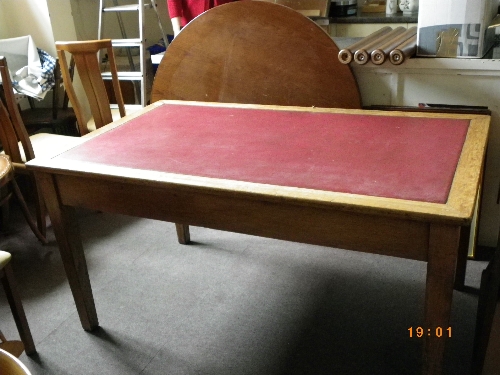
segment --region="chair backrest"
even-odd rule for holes
[[[339,63],[338,56],[339,49],[328,34],[312,21],[288,7],[261,1],[238,1],[215,7],[191,21],[170,44],[158,68],[153,84],[151,98],[152,102],[162,99],[171,99],[216,102],[347,108],[361,108],[361,101],[358,87],[350,66]]]
[[[5,375],[31,375],[30,371],[26,367],[21,361],[9,353],[1,349],[0,350],[0,374]]]
[[[21,143],[27,162],[35,157],[32,145],[21,117],[14,93],[7,63],[6,58],[0,55],[0,75],[2,79],[2,84],[3,88],[2,93],[5,107],[0,100],[0,141],[6,154],[9,155],[13,163],[24,163],[21,156],[21,152],[19,148],[19,142]]]
[[[56,42],[56,46],[64,84],[70,101],[74,109],[76,115],[80,133],[82,135],[88,133],[85,118],[82,107],[79,100],[76,95],[72,82],[65,51],[70,53],[74,59],[75,65],[84,89],[96,127],[99,128],[113,121],[110,103],[102,76],[98,56],[98,52],[105,48],[108,59],[115,97],[117,102],[121,117],[125,116],[125,111],[124,104],[119,82],[115,59],[112,46],[110,39],[99,40],[66,42]]]

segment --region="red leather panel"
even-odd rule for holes
[[[440,203],[445,204],[468,129],[468,120],[436,119],[335,114],[176,105],[162,105],[144,115],[87,142],[62,155],[63,158],[133,168],[312,189]]]

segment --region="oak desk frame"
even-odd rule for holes
[[[471,115],[453,115],[269,106],[171,101],[161,101],[106,126],[83,137],[82,141],[96,137],[157,106],[167,103],[296,111],[312,111],[334,113],[371,114],[375,116],[436,117],[470,119],[467,135],[446,204],[430,203],[244,182],[142,170],[58,159],[35,159],[26,164],[34,172],[42,189],[68,279],[83,328],[90,331],[99,325],[74,207],[84,207],[90,209],[224,230],[298,242],[393,256],[427,262],[424,327],[448,327],[457,260],[467,254],[459,254],[460,228],[470,226],[481,180],[489,126],[489,116]],[[440,374],[446,340],[442,338],[424,337],[423,374]]]

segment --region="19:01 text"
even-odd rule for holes
[[[410,338],[415,337],[420,338],[426,336],[430,336],[439,338],[444,337],[451,338],[452,334],[452,328],[450,327],[445,328],[439,327],[426,329],[422,327],[411,327],[409,328],[408,329]]]

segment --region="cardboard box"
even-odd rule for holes
[[[417,44],[417,56],[469,58],[482,58],[493,45],[495,33],[494,29],[487,29],[497,12],[498,0],[420,0],[419,5]]]

